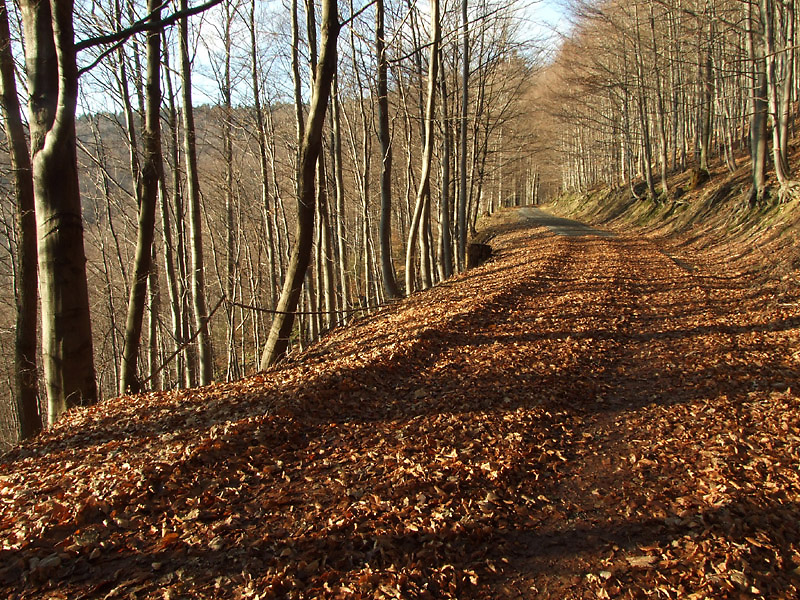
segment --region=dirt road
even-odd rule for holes
[[[529,264],[514,312],[520,316],[508,320],[511,330],[532,323],[528,333],[519,334],[545,383],[543,387],[572,420],[559,444],[565,460],[549,483],[553,500],[550,516],[528,531],[513,536],[520,592],[528,584],[544,597],[581,597],[582,591],[626,597],[656,590],[664,597],[795,597],[798,578],[787,573],[800,564],[797,473],[798,455],[798,306],[779,301],[771,286],[699,257],[680,258],[648,241],[606,233],[528,207],[520,211],[537,230],[517,232],[504,239],[506,252]]]
[[[117,400],[74,414],[34,446],[5,456],[0,467],[0,579],[9,598],[61,593],[71,597],[144,597],[317,598],[796,598],[800,590],[799,405],[800,312],[795,299],[777,298],[775,284],[737,273],[702,256],[680,256],[644,239],[603,232],[529,208],[498,225],[491,262],[330,335],[295,363],[231,384]],[[46,572],[37,562],[55,554]]]
[[[530,226],[535,227],[546,227],[551,233],[573,237],[591,236],[606,237],[615,237],[615,234],[611,232],[594,228],[575,220],[556,216],[539,208],[534,206],[528,207],[520,207],[517,211],[520,216],[525,218]]]

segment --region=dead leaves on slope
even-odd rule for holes
[[[75,413],[37,442],[5,456],[0,472],[0,585],[8,597],[123,598],[486,598],[795,597],[800,553],[798,483],[800,406],[797,399],[798,314],[770,304],[744,286],[693,279],[644,242],[553,238],[516,230],[497,242],[502,257],[451,283],[411,298],[401,307],[333,333],[304,360],[236,383],[121,399]]]

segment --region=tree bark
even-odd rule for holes
[[[702,86],[701,118],[700,127],[700,170],[709,171],[709,165],[712,130],[714,83],[713,79],[712,48],[714,33],[714,21],[711,13],[710,3],[707,2],[705,14],[708,20],[707,46],[703,52],[703,62],[701,66]]]
[[[160,121],[161,98],[160,77],[161,53],[159,31],[155,30],[147,32],[146,105],[141,166],[141,172],[137,174],[137,196],[139,203],[138,230],[133,281],[130,289],[119,393],[138,393],[141,389],[137,373],[137,365],[139,354],[148,280],[150,274],[156,210],[159,183],[163,178]],[[148,0],[148,11],[154,20],[160,20],[160,0]]]
[[[660,68],[660,56],[658,51],[653,3],[651,0],[649,18],[653,51],[653,61],[655,84],[657,119],[657,125],[659,137],[660,159],[660,172],[661,178],[662,194],[665,198],[669,196],[668,180],[667,176],[668,168],[668,150],[666,120],[664,102],[662,88],[662,76]]]
[[[381,195],[380,232],[379,238],[382,282],[385,295],[389,298],[398,298],[401,294],[396,281],[392,260],[391,227],[391,189],[392,167],[392,152],[388,111],[388,62],[386,54],[384,23],[384,0],[376,0],[376,50],[378,65],[378,81],[377,85],[378,99],[378,122],[379,128],[378,135],[380,142],[382,160],[381,165],[380,185]]]
[[[654,186],[652,172],[652,149],[650,137],[645,90],[644,72],[640,31],[640,22],[638,14],[638,9],[635,4],[635,20],[636,34],[635,55],[637,75],[637,105],[642,133],[642,139],[643,165],[649,198],[654,201],[658,198]],[[583,150],[581,153],[582,158],[585,156]]]
[[[462,90],[459,125],[459,188],[457,218],[457,263],[459,271],[464,271],[466,264],[467,218],[467,200],[468,196],[467,181],[467,122],[469,107],[469,65],[470,61],[469,50],[468,11],[467,0],[461,0],[462,53]]]
[[[789,77],[788,73],[781,73],[779,62],[776,50],[776,20],[774,0],[760,0],[761,14],[764,31],[764,53],[766,65],[767,99],[769,112],[772,116],[772,146],[773,162],[777,179],[780,186],[785,187],[789,182],[789,172],[787,160],[782,150],[783,146],[782,139],[788,135],[788,131],[783,131],[787,121],[783,118],[783,103],[781,97],[784,87],[781,77]]]
[[[763,53],[763,45],[756,43],[755,35],[755,24],[752,5],[748,3],[748,35],[747,39],[748,53],[752,62],[752,70],[754,81],[753,91],[751,96],[750,145],[752,166],[751,171],[751,187],[748,200],[751,206],[763,200],[766,190],[767,120],[767,86],[766,63]]]
[[[224,13],[222,26],[223,30],[223,43],[225,48],[223,72],[223,79],[221,83],[223,118],[222,128],[223,142],[223,157],[225,164],[225,210],[226,220],[225,255],[226,263],[224,287],[226,297],[231,301],[236,301],[237,282],[239,279],[236,243],[235,202],[233,184],[233,131],[232,122],[233,116],[231,66],[231,52],[232,44],[231,23],[233,18],[230,2],[223,3]],[[226,379],[230,381],[240,377],[239,361],[237,356],[236,339],[236,311],[233,305],[228,304],[226,308],[227,326],[227,358]]]
[[[192,310],[191,291],[187,288],[189,259],[187,255],[185,214],[181,182],[179,149],[181,145],[172,79],[167,45],[162,38],[162,45],[164,49],[164,77],[167,87],[167,117],[170,133],[170,162],[172,166],[172,189],[171,197],[175,218],[175,264],[177,268],[177,273],[169,271],[173,261],[165,258],[171,300],[173,307],[173,323],[176,349],[181,347],[190,336],[190,323]],[[196,355],[193,348],[190,344],[178,355],[176,372],[179,383],[191,388],[196,382]],[[165,249],[172,246],[170,238],[168,197],[165,184],[162,190],[162,221],[164,229]]]
[[[169,196],[163,171],[159,188],[160,192],[160,210],[163,234],[164,264],[172,322],[172,334],[175,351],[179,351],[183,344],[184,334],[183,321],[185,314],[184,308],[183,279],[185,272],[181,267],[184,261],[182,240],[183,214],[180,190],[178,147],[177,115],[175,110],[169,64],[169,57],[162,32],[162,46],[164,50],[165,81],[167,85],[168,99],[166,117],[169,131],[170,149],[174,171],[173,182],[173,207],[175,212],[176,236],[178,240],[177,251],[173,240],[169,202]],[[188,367],[184,352],[179,352],[176,361],[176,381],[179,386],[185,381]],[[176,271],[176,262],[181,276],[180,280]]]
[[[425,235],[425,231],[422,227],[426,203],[430,196],[430,176],[433,140],[433,125],[436,89],[436,82],[438,71],[439,49],[441,38],[441,26],[439,16],[439,0],[431,0],[431,39],[428,75],[427,98],[424,123],[425,143],[423,153],[421,174],[416,197],[415,207],[406,248],[405,269],[406,293],[411,294],[414,290],[414,250],[419,235]],[[425,261],[426,257],[422,255],[421,259]]]
[[[441,190],[439,220],[440,238],[439,249],[442,278],[447,279],[453,275],[453,264],[451,230],[451,199],[450,176],[452,140],[451,125],[448,110],[448,97],[444,67],[444,60],[440,64],[442,118],[443,124],[441,170]]]
[[[149,388],[155,390],[161,389],[161,373],[158,369],[159,349],[158,339],[159,335],[159,329],[161,297],[158,274],[156,248],[154,244],[151,250],[151,266],[148,281],[148,355],[147,359]]]
[[[319,229],[319,244],[320,260],[318,275],[321,299],[324,303],[324,326],[329,329],[337,325],[334,266],[333,245],[333,238],[330,215],[326,168],[324,155],[321,151],[318,157],[317,194],[318,209],[320,214]]]
[[[254,107],[257,129],[259,152],[260,183],[262,206],[264,213],[264,226],[267,237],[267,248],[269,267],[270,308],[274,308],[277,300],[276,247],[276,233],[274,229],[271,214],[276,208],[270,205],[267,148],[267,139],[261,100],[256,37],[256,21],[255,16],[256,0],[252,0],[250,11],[250,34],[251,76],[254,99]]]
[[[340,27],[335,0],[323,0],[322,7],[321,40],[322,48],[315,73],[309,116],[305,126],[300,151],[300,160],[298,166],[298,192],[296,237],[277,310],[261,360],[261,369],[267,369],[286,353],[294,324],[294,319],[306,271],[310,260],[313,237],[315,202],[315,188],[314,184],[317,159],[320,151],[322,132],[333,75],[336,69],[337,59],[336,45]]]
[[[191,68],[189,56],[188,17],[180,20],[180,40],[182,95],[183,104],[184,148],[186,165],[187,193],[189,197],[189,206],[192,296],[194,307],[195,328],[200,332],[198,339],[198,353],[199,381],[200,385],[207,385],[213,380],[213,366],[212,349],[205,290],[202,224],[198,170],[196,152],[196,138],[191,89]],[[180,5],[181,10],[187,10],[187,0],[181,0]]]
[[[347,246],[345,233],[346,227],[346,218],[344,204],[344,191],[340,111],[338,97],[338,78],[334,72],[332,107],[332,149],[334,169],[336,214],[336,234],[339,250],[338,263],[341,291],[341,306],[343,310],[341,322],[346,323],[348,319],[347,310],[350,306],[349,297],[349,282],[347,262]]]
[[[38,395],[38,376],[36,363],[37,345],[38,285],[35,204],[30,155],[27,145],[17,93],[13,59],[10,43],[0,42],[0,100],[9,147],[11,168],[13,174],[15,198],[15,222],[17,230],[17,280],[15,288],[16,304],[15,371],[15,402],[19,440],[31,438],[42,429],[42,417],[39,412]],[[0,1],[0,40],[10,40],[9,24],[5,0]]]
[[[31,136],[32,166],[38,238],[38,252],[42,317],[42,343],[44,372],[48,401],[48,422],[53,423],[70,407],[94,403],[98,398],[93,355],[93,350],[76,149],[75,116],[78,91],[78,79],[73,30],[73,2],[69,0],[48,2],[23,0],[21,4],[26,41],[25,46],[29,98],[29,124]]]

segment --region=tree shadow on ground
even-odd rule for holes
[[[744,547],[725,569],[746,572],[752,585],[776,598],[794,594],[790,559],[800,540],[797,499],[740,493],[721,504],[631,508],[631,483],[642,475],[626,457],[641,451],[613,423],[643,410],[707,404],[725,397],[728,406],[746,403],[751,390],[768,389],[777,372],[772,364],[732,359],[771,350],[763,335],[798,328],[796,317],[755,324],[736,318],[740,305],[711,303],[707,293],[730,283],[703,279],[701,289],[662,255],[652,253],[625,267],[649,271],[656,260],[663,275],[646,282],[616,271],[588,278],[568,273],[601,243],[634,256],[637,242],[583,238],[570,241],[570,255],[548,255],[533,276],[521,277],[527,254],[511,255],[506,267],[491,263],[463,277],[460,286],[433,292],[450,303],[441,317],[419,320],[420,313],[436,314],[439,305],[426,294],[412,298],[405,310],[414,326],[371,332],[372,322],[355,326],[348,360],[326,371],[327,352],[318,354],[302,366],[290,364],[239,383],[188,391],[181,396],[155,395],[148,404],[117,410],[43,442],[39,459],[58,469],[63,460],[113,463],[134,449],[148,460],[123,473],[111,500],[92,500],[94,492],[71,490],[69,481],[29,492],[41,502],[80,493],[82,509],[73,515],[48,505],[38,534],[20,549],[2,551],[0,578],[13,593],[34,595],[52,590],[88,590],[88,597],[160,594],[164,585],[222,598],[250,585],[282,594],[325,595],[355,578],[365,595],[390,584],[412,597],[436,597],[447,592],[462,597],[491,597],[492,583],[518,577],[520,585],[548,579],[556,589],[569,590],[574,578],[614,566],[608,585],[659,584],[659,572],[684,577],[684,589],[722,590],[731,582],[705,564],[695,565],[689,542],[723,548],[727,542]],[[625,557],[631,552],[654,554],[656,547],[676,554],[671,563],[643,576]],[[641,484],[663,492],[692,484],[691,469],[673,465],[669,482],[654,474]],[[55,554],[60,561],[47,572],[35,564]],[[26,458],[24,448],[4,457],[6,464]],[[565,329],[557,317],[568,314],[576,329]],[[605,490],[628,490],[623,494],[604,502]],[[676,320],[671,329],[659,326],[659,318]],[[587,455],[586,441],[595,439],[594,455]],[[732,358],[706,365],[712,358],[729,354]],[[781,383],[798,389],[797,376]],[[702,353],[687,361],[687,348]],[[744,474],[739,486],[758,474]]]

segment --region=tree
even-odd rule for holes
[[[184,340],[189,338],[189,318],[190,308],[187,298],[186,282],[187,262],[185,247],[185,229],[183,203],[180,182],[179,138],[178,123],[166,37],[162,30],[162,40],[164,71],[167,95],[166,118],[168,129],[168,157],[172,172],[172,191],[168,192],[165,177],[160,181],[160,208],[163,238],[164,262],[172,324],[172,334],[176,355],[176,383],[191,386],[194,379],[194,355],[189,347],[182,350]],[[171,211],[174,211],[175,233],[173,238]]]
[[[385,294],[389,298],[396,298],[401,295],[395,277],[391,253],[391,193],[392,171],[392,156],[391,137],[389,127],[388,85],[387,80],[388,64],[385,40],[384,19],[385,15],[384,0],[376,0],[376,31],[375,35],[378,75],[377,91],[378,99],[378,134],[382,156],[380,183],[381,196],[380,233],[379,237],[380,245],[381,274]]]
[[[298,176],[296,237],[280,297],[267,342],[262,353],[261,368],[265,369],[272,365],[286,353],[294,324],[294,318],[310,258],[313,239],[315,204],[315,183],[316,166],[321,147],[323,126],[333,77],[337,62],[337,41],[340,28],[336,0],[322,0],[321,51],[315,71],[309,114],[305,125],[299,152],[300,158],[297,168]]]
[[[78,75],[73,25],[73,0],[45,2],[34,0],[21,0],[23,18],[29,100],[29,121],[31,140],[32,167],[38,237],[38,254],[42,316],[42,342],[44,374],[48,400],[48,419],[51,424],[70,407],[96,402],[97,396],[82,219],[75,135],[75,116],[78,93]]]
[[[35,203],[30,157],[25,136],[17,92],[6,1],[0,2],[0,41],[0,64],[0,91],[1,105],[10,152],[11,167],[14,179],[16,224],[18,241],[18,281],[16,288],[15,386],[18,439],[27,439],[42,429],[42,419],[39,413],[38,397],[37,348],[37,306],[38,302],[37,287],[38,282],[36,236]]]
[[[414,213],[407,242],[405,267],[406,293],[410,295],[414,290],[414,250],[418,237],[425,238],[427,230],[424,226],[423,216],[430,201],[430,180],[431,162],[433,147],[434,115],[437,77],[441,38],[441,28],[438,0],[431,0],[431,40],[428,70],[427,99],[424,124],[425,130],[425,136],[421,173],[417,191]],[[423,273],[427,272],[424,265],[427,258],[424,243],[421,259],[423,266]]]
[[[195,327],[199,331],[198,350],[199,384],[208,385],[213,379],[213,363],[208,311],[206,300],[203,250],[202,219],[200,200],[200,189],[196,145],[196,131],[194,119],[194,108],[192,103],[191,70],[189,47],[188,16],[180,19],[180,69],[182,90],[184,138],[184,151],[186,164],[187,192],[189,199],[189,215],[190,231],[192,296],[194,304]],[[180,0],[181,12],[188,10],[187,0]]]
[[[780,0],[760,0],[761,18],[763,29],[764,56],[766,67],[767,102],[772,122],[773,152],[773,161],[775,173],[783,195],[790,186],[796,185],[791,182],[787,157],[789,130],[789,108],[791,100],[794,65],[794,49],[786,48],[794,43],[794,0],[784,2]]]
[[[140,391],[140,384],[136,374],[147,289],[151,271],[156,209],[159,185],[163,178],[163,170],[160,125],[161,101],[160,73],[161,59],[161,33],[156,28],[147,32],[147,43],[146,100],[144,128],[142,137],[143,153],[141,160],[141,172],[137,174],[137,197],[139,204],[138,230],[133,281],[130,289],[120,383],[120,394]],[[161,0],[148,0],[148,12],[154,23],[160,20]]]
[[[254,100],[254,114],[256,122],[256,131],[259,155],[260,191],[264,217],[264,227],[267,237],[267,247],[269,267],[269,293],[270,307],[274,308],[276,303],[277,289],[275,256],[276,252],[275,238],[277,233],[269,214],[277,208],[276,203],[270,203],[268,159],[267,154],[267,137],[261,99],[261,88],[259,76],[258,53],[256,23],[256,0],[251,0],[249,21],[251,69],[250,73]]]
[[[753,206],[762,201],[766,192],[767,123],[767,82],[766,63],[763,46],[757,43],[756,34],[756,22],[753,13],[753,6],[749,3],[747,8],[748,26],[748,54],[751,60],[751,74],[753,81],[753,91],[750,97],[750,150],[752,163],[751,168],[751,186],[748,197],[749,204]]]
[[[459,190],[457,210],[457,245],[458,249],[457,260],[459,271],[463,271],[466,265],[467,213],[467,121],[469,111],[469,76],[470,70],[469,66],[470,58],[467,0],[461,0],[462,45],[462,90],[459,125]]]

